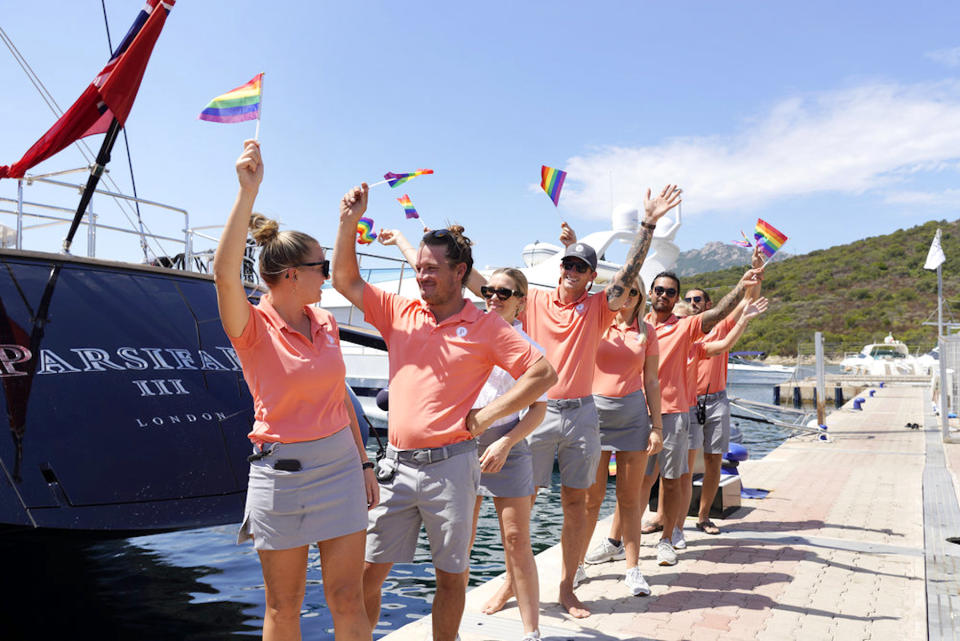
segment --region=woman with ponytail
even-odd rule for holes
[[[371,640],[372,633],[363,605],[361,579],[368,509],[378,503],[378,486],[363,446],[357,420],[345,384],[345,367],[340,349],[337,325],[330,313],[315,306],[329,274],[329,262],[317,240],[299,231],[280,231],[277,223],[251,211],[264,174],[259,143],[248,139],[236,166],[240,188],[214,257],[214,274],[221,321],[241,363],[245,380],[254,399],[254,427],[248,436],[253,444],[246,507],[237,542],[252,539],[261,561],[265,585],[266,607],[263,629],[264,640],[300,639],[299,616],[305,592],[308,545],[316,542],[320,552],[324,590],[338,641]],[[249,303],[242,283],[241,270],[248,229],[260,249],[259,274],[269,290],[255,307]]]

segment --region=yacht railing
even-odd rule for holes
[[[118,204],[133,204],[142,205],[179,216],[182,221],[181,236],[146,231],[141,221],[140,230],[100,223],[101,209],[94,209],[94,199],[89,205],[80,224],[85,226],[87,231],[87,257],[96,257],[96,244],[98,231],[107,231],[138,236],[144,249],[145,263],[148,258],[147,243],[152,242],[158,250],[154,264],[190,271],[208,272],[214,250],[196,251],[194,245],[195,239],[202,239],[216,244],[219,239],[201,232],[218,226],[191,228],[189,212],[183,208],[152,200],[130,196],[122,193],[105,189],[95,189],[95,195],[109,199]],[[40,175],[29,175],[17,181],[17,198],[0,196],[0,215],[16,216],[15,237],[12,244],[16,249],[25,249],[24,232],[71,223],[76,209],[24,199],[24,187],[41,184],[82,193],[84,186],[59,180],[53,177],[72,173],[85,172],[90,168],[84,167]],[[257,282],[255,256],[248,250],[243,270],[245,279],[252,282]],[[174,243],[184,250],[169,257],[158,241]],[[36,224],[24,224],[29,220],[34,220]]]
[[[367,282],[382,288],[385,282],[397,281],[395,291],[392,287],[390,293],[400,294],[404,278],[415,278],[415,273],[411,266],[404,259],[360,252],[356,253],[361,278]],[[352,325],[354,320],[354,312],[360,313],[355,306],[351,305],[347,315],[347,323]],[[333,247],[324,247],[325,254],[332,259],[333,253]],[[324,288],[332,287],[332,284],[328,282]]]

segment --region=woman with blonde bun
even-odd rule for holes
[[[378,486],[362,443],[359,427],[345,383],[345,372],[336,323],[330,313],[317,307],[324,282],[329,278],[329,264],[318,241],[299,231],[280,231],[277,223],[251,211],[264,174],[259,143],[248,139],[236,166],[240,188],[217,249],[213,267],[221,321],[239,359],[254,402],[255,420],[249,437],[253,444],[246,507],[237,542],[252,539],[263,569],[266,606],[262,637],[269,641],[300,638],[299,617],[305,593],[308,545],[315,542],[320,552],[324,591],[338,641],[371,640],[372,631],[364,609],[361,582],[368,509],[378,503]],[[240,274],[248,229],[260,249],[259,274],[269,290],[255,307],[248,302]]]

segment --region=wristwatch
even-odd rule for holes
[[[371,461],[367,460],[367,461],[362,462],[362,469],[364,470],[369,469],[373,469],[375,468],[375,464]]]

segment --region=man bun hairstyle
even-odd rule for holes
[[[249,230],[256,245],[260,247],[259,262],[259,273],[262,280],[269,285],[275,285],[286,270],[305,262],[314,245],[319,244],[313,237],[302,232],[287,230],[280,232],[278,222],[258,213],[252,213],[249,223]]]

